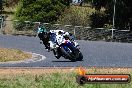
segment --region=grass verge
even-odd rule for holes
[[[10,49],[4,48],[0,48],[0,62],[14,61],[17,61],[27,59],[32,57],[32,55],[28,53],[26,53],[18,49]]]
[[[0,88],[132,88],[132,82],[128,84],[86,84],[82,86],[78,85],[76,82],[76,78],[75,78],[77,74],[78,73],[73,71],[75,70],[70,71],[72,70],[63,69],[63,70],[56,69],[59,71],[54,70],[54,72],[49,73],[49,72],[54,69],[35,69],[35,71],[37,73],[39,73],[41,71],[44,73],[42,74],[37,74],[38,75],[30,73],[29,75],[29,72],[32,70],[34,70],[34,69],[22,69],[23,72],[27,71],[26,72],[28,73],[15,74],[11,73],[13,74],[6,75],[8,74],[5,75],[1,74],[0,77]],[[101,69],[91,68],[86,71],[89,73],[93,73],[93,74],[97,73],[101,73],[105,74],[104,73],[108,74],[111,73],[116,74],[120,73],[123,74],[130,73],[132,76],[132,69],[126,69],[126,67],[123,71],[123,69],[116,69],[118,68],[114,69],[113,68],[111,69]],[[46,73],[48,73],[49,74],[44,74]],[[9,70],[12,71],[12,69]],[[16,69],[19,70],[21,69]],[[13,70],[15,70],[14,68]],[[36,71],[37,70],[39,71]]]

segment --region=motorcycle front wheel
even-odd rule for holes
[[[76,57],[73,55],[65,51],[65,50],[62,46],[61,49],[62,55],[63,53],[65,57],[66,55],[65,59],[68,59],[72,61],[73,62],[77,61],[76,60]]]
[[[83,60],[83,56],[81,52],[79,50],[79,55],[77,59],[77,61],[82,61]]]

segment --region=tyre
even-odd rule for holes
[[[81,52],[79,50],[79,55],[77,59],[77,61],[82,61],[83,60],[83,56]]]
[[[65,50],[62,46],[61,48],[61,52],[66,56],[65,59],[68,59],[72,61],[70,62],[75,62],[76,60],[76,59],[75,55],[72,55],[65,51]]]
[[[68,58],[72,58],[70,54],[68,52],[67,53],[63,47],[59,48],[61,49],[62,55],[63,53],[65,57],[66,56]]]
[[[73,58],[69,60],[71,60],[71,62],[76,62],[76,60],[77,59]]]
[[[74,50],[72,54],[71,52],[71,57],[73,58],[69,59],[73,62],[77,61],[78,56],[79,58],[78,54],[78,50]]]

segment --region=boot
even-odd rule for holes
[[[57,51],[53,50],[53,52],[56,58],[59,59],[61,56]]]

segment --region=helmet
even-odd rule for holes
[[[63,32],[59,31],[58,34],[63,34]]]

